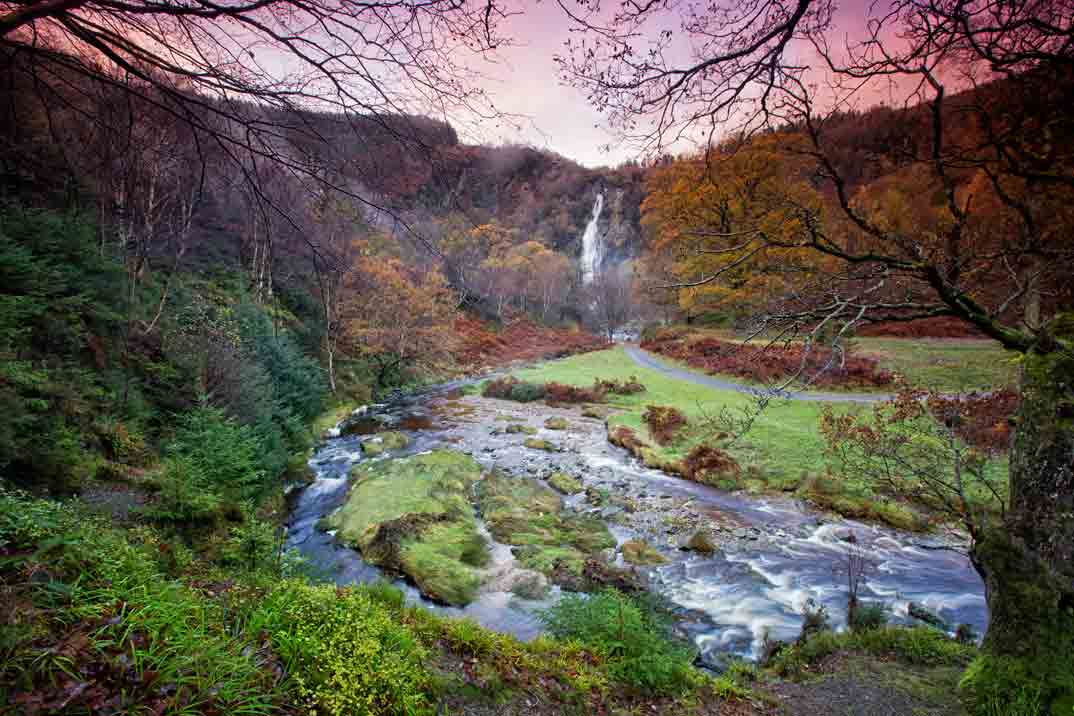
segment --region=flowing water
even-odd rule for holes
[[[659,549],[669,562],[649,571],[650,587],[680,609],[679,627],[698,645],[704,662],[718,666],[728,653],[756,658],[765,637],[788,640],[798,636],[807,599],[826,607],[836,625],[845,622],[846,582],[845,566],[848,550],[858,549],[870,559],[861,597],[891,604],[895,621],[908,621],[908,605],[920,603],[952,624],[967,623],[982,633],[988,620],[981,581],[954,542],[818,515],[791,498],[762,499],[723,492],[642,467],[620,449],[607,443],[602,421],[580,418],[575,410],[494,401],[472,396],[459,400],[445,388],[374,410],[377,419],[405,428],[412,439],[408,454],[440,446],[468,452],[485,466],[497,466],[520,479],[536,479],[556,469],[578,476],[586,486],[626,499],[630,508],[589,505],[583,493],[567,498],[568,507],[604,517],[619,542],[639,538]],[[329,438],[310,461],[317,479],[295,496],[287,542],[342,585],[382,578],[380,571],[315,527],[318,520],[344,501],[348,469],[362,459],[359,435]],[[470,616],[487,627],[529,639],[541,631],[534,612],[557,599],[557,589],[542,603],[523,600],[505,591],[503,575],[514,569],[510,548],[493,542],[485,588],[474,603],[462,609],[427,605],[445,613]],[[540,428],[538,435],[558,445],[563,451],[549,454],[521,446],[524,435],[503,435],[504,417]],[[678,548],[700,526],[713,531],[720,549],[710,557]],[[555,414],[571,421],[567,432],[542,429],[544,419]],[[424,601],[414,588],[401,584],[411,601]]]
[[[603,207],[604,193],[597,193],[590,220],[586,227],[582,239],[581,269],[583,284],[590,284],[598,271],[603,260],[603,238],[599,231],[599,219]]]

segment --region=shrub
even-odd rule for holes
[[[881,602],[864,602],[856,605],[848,614],[848,626],[854,631],[865,631],[879,628],[887,624],[889,617],[888,607]]]
[[[426,694],[430,677],[422,665],[425,652],[408,628],[398,622],[398,616],[381,601],[375,600],[366,589],[338,589],[331,585],[313,586],[297,581],[287,581],[269,593],[249,620],[248,629],[251,633],[265,632],[292,678],[291,687],[297,699],[308,711],[335,716],[351,715],[374,716],[393,714],[430,714],[431,710]]]
[[[646,424],[653,439],[661,445],[665,445],[672,441],[676,432],[687,423],[687,418],[681,411],[674,407],[649,405],[641,418]]]
[[[603,392],[596,389],[588,389],[555,382],[545,383],[546,399],[548,403],[567,403],[572,404],[601,402],[604,398]]]
[[[816,348],[806,353],[804,347],[798,344],[783,346],[760,346],[733,343],[712,338],[692,340],[679,331],[662,332],[641,344],[644,349],[681,361],[706,372],[727,374],[762,383],[770,383],[797,373],[804,364],[807,375],[812,376],[818,385],[848,385],[885,386],[894,383],[895,375],[880,368],[877,360],[869,357],[850,355],[828,364],[832,357],[830,351]]]
[[[706,484],[713,484],[731,477],[737,478],[741,473],[741,468],[735,459],[721,449],[705,445],[698,445],[691,450],[683,462],[685,473],[689,479]]]
[[[117,704],[134,705],[149,713],[181,713],[196,705],[200,713],[269,714],[279,696],[273,693],[272,655],[257,642],[233,631],[218,606],[196,591],[165,577],[158,565],[165,545],[153,530],[145,529],[124,533],[65,504],[36,500],[0,489],[0,544],[19,551],[0,562],[0,580],[27,596],[20,604],[34,620],[34,640],[0,645],[0,693],[29,695],[48,712],[57,712],[60,702],[66,706],[64,713],[101,713],[115,710]]]
[[[648,603],[630,598],[612,589],[587,596],[568,594],[554,606],[540,615],[550,632],[560,638],[575,639],[593,649],[607,661],[609,674],[615,679],[640,691],[656,694],[681,694],[693,686],[698,677],[692,666],[694,651],[671,638],[668,619],[659,609]]]
[[[512,376],[506,376],[488,381],[483,387],[482,395],[486,397],[519,402],[532,402],[543,398],[545,394],[545,388],[541,385],[522,381]]]
[[[595,378],[593,391],[602,394],[610,393],[620,395],[632,395],[647,391],[645,386],[639,382],[636,376],[630,376],[630,378],[622,380]]]

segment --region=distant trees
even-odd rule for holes
[[[1023,366],[1021,401],[1010,458],[1010,506],[980,531],[970,554],[986,585],[990,619],[984,654],[962,681],[968,703],[975,714],[1017,689],[1035,689],[1044,708],[1070,708],[1074,667],[1074,431],[1070,393],[1074,378],[1074,301],[1068,286],[1074,263],[1070,242],[1074,198],[1073,31],[1069,2],[1000,3],[972,0],[902,0],[869,8],[859,31],[839,27],[833,0],[764,0],[759,3],[718,2],[686,8],[676,3],[621,4],[609,15],[597,15],[589,2],[570,12],[579,32],[562,64],[565,78],[582,88],[624,136],[657,153],[678,136],[711,138],[720,129],[737,138],[731,147],[753,146],[765,131],[780,132],[790,156],[807,158],[825,202],[819,205],[795,199],[795,184],[788,181],[785,194],[796,206],[775,227],[764,226],[764,216],[747,217],[743,241],[730,246],[719,236],[706,249],[717,252],[701,279],[709,285],[732,277],[756,256],[772,252],[808,252],[825,268],[758,311],[758,327],[780,335],[804,334],[814,340],[839,335],[864,321],[902,321],[939,315],[958,318],[1017,354]],[[866,145],[843,142],[854,122],[842,110],[869,96],[885,96],[898,107],[888,133]],[[689,51],[666,51],[679,37],[664,31],[669,13],[681,13]],[[864,185],[851,185],[846,167],[853,166]]]
[[[614,341],[615,334],[637,315],[635,286],[631,275],[623,271],[621,266],[599,272],[585,288],[583,295],[589,302],[589,315],[595,327],[604,334],[609,342]]]

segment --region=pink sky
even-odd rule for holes
[[[522,14],[508,18],[504,30],[517,44],[501,51],[498,64],[484,66],[481,71],[488,77],[484,85],[500,110],[526,116],[517,128],[503,123],[485,123],[475,135],[464,137],[464,141],[489,143],[518,142],[552,150],[587,166],[615,165],[637,156],[635,150],[617,143],[613,135],[605,129],[602,116],[588,104],[582,93],[561,83],[553,57],[564,50],[564,43],[570,35],[568,19],[554,0],[525,0],[517,4],[525,8]],[[848,0],[839,7],[832,42],[841,44],[846,35],[860,37],[871,0]],[[800,59],[812,65],[808,55]],[[858,105],[871,103],[866,99],[861,99]],[[874,93],[877,101],[887,98]],[[685,43],[682,53],[684,59],[687,53]],[[610,143],[610,151],[603,150]]]

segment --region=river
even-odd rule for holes
[[[816,513],[790,497],[760,498],[723,492],[642,467],[623,450],[607,443],[603,421],[580,417],[577,408],[554,408],[535,403],[521,404],[459,395],[456,385],[447,385],[367,410],[368,422],[403,430],[413,442],[401,455],[443,446],[468,453],[488,468],[495,465],[520,479],[535,479],[556,469],[578,477],[587,486],[629,499],[630,508],[589,506],[583,493],[565,499],[570,507],[602,516],[619,542],[641,538],[658,549],[669,562],[648,570],[649,585],[681,611],[679,626],[698,646],[704,663],[719,665],[728,654],[757,658],[765,638],[791,640],[800,632],[803,607],[810,598],[828,610],[835,625],[845,622],[846,585],[845,563],[849,549],[860,549],[870,561],[861,596],[864,600],[882,600],[892,607],[893,622],[909,622],[909,604],[921,604],[951,624],[967,623],[983,634],[988,619],[982,582],[954,540],[911,534]],[[352,435],[327,438],[310,460],[316,479],[294,496],[286,542],[337,584],[366,583],[383,577],[381,571],[316,527],[318,520],[345,500],[348,471],[363,458],[360,443],[369,436]],[[414,588],[400,582],[409,599],[445,613],[472,617],[484,626],[529,640],[541,631],[535,612],[551,604],[560,594],[555,587],[543,602],[527,601],[501,590],[496,575],[514,568],[510,548],[493,542],[487,584],[476,600],[463,609],[427,603]],[[502,432],[508,421],[526,423],[540,430],[537,436],[559,445],[561,452],[550,453],[522,447],[525,435]],[[712,530],[719,548],[711,557],[679,548],[699,526]],[[564,416],[571,426],[565,431],[546,430],[542,423],[549,416]]]

